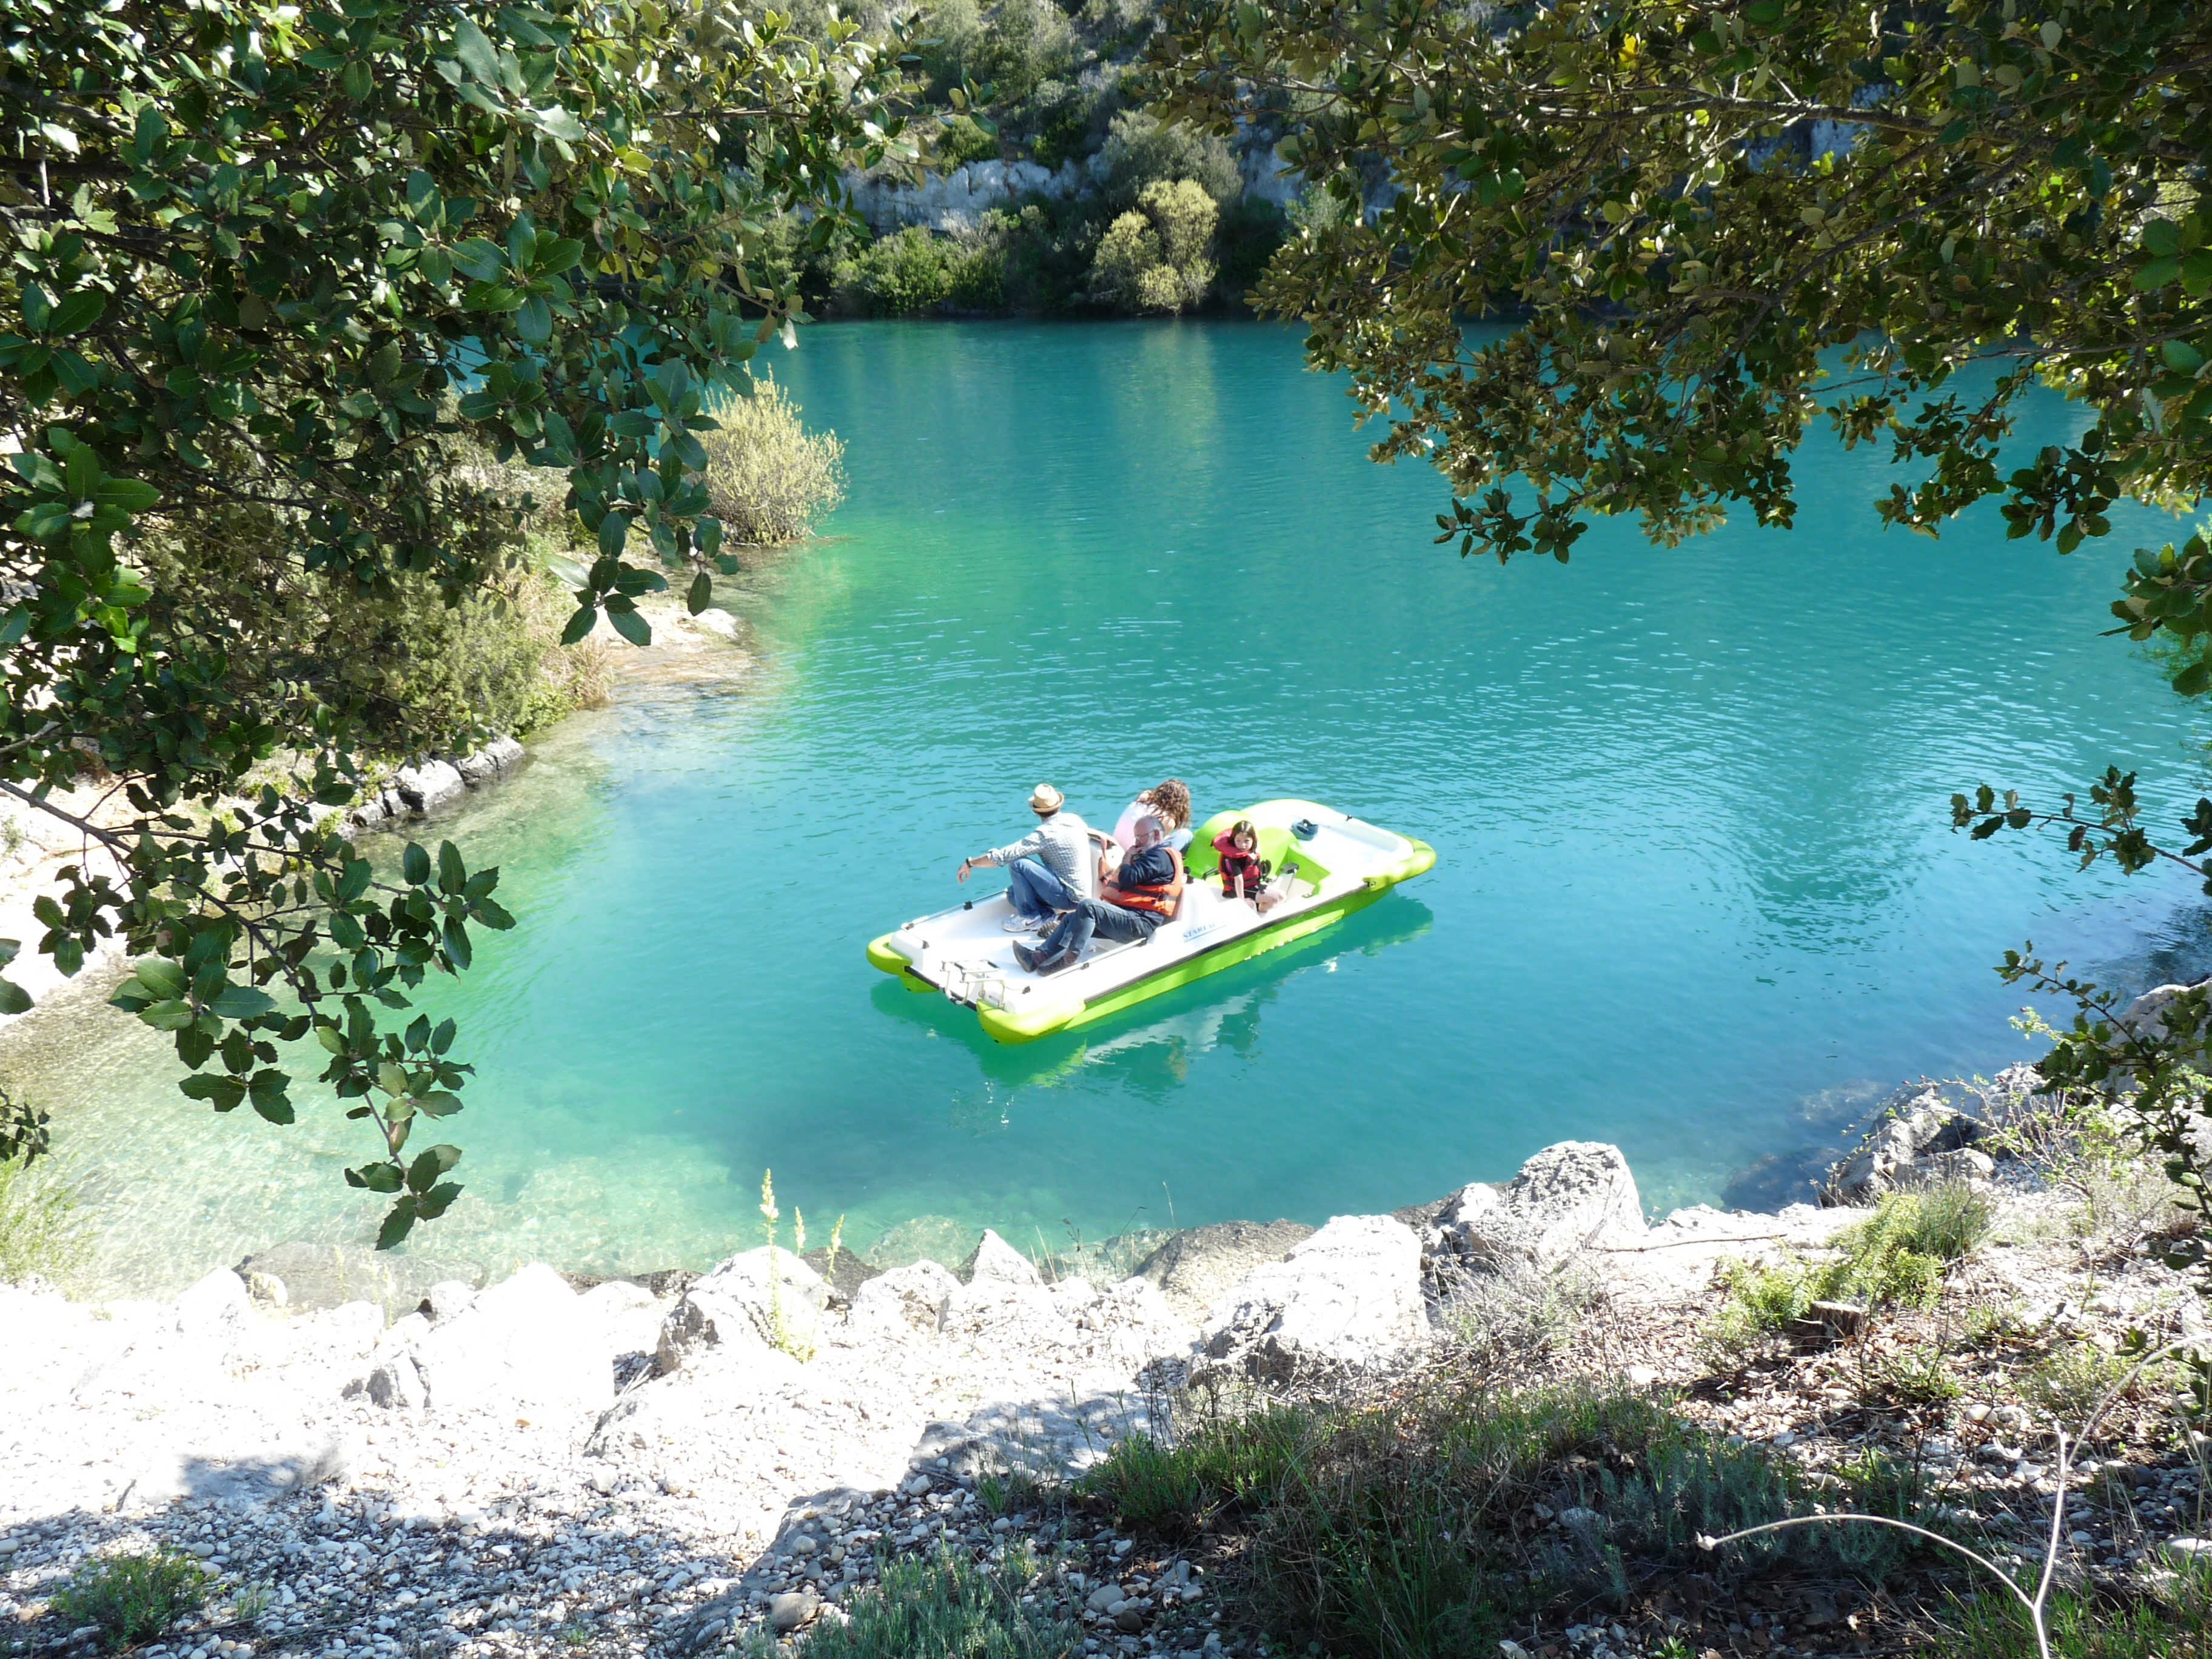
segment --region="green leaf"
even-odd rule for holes
[[[713,598],[713,583],[711,574],[702,570],[696,574],[689,589],[686,600],[688,611],[695,616],[710,606]]]
[[[574,645],[589,635],[596,624],[599,613],[595,605],[583,605],[573,615],[562,630],[561,643],[564,645]]]
[[[409,842],[403,854],[403,871],[405,880],[410,884],[419,886],[429,880],[430,861],[427,851],[418,843]]]
[[[188,1002],[179,999],[171,999],[156,1002],[142,1011],[137,1017],[154,1029],[168,1031],[179,1031],[191,1025],[198,1016]]]
[[[437,1118],[455,1115],[462,1109],[464,1103],[459,1096],[447,1091],[429,1091],[417,1097],[417,1106],[424,1115]]]
[[[3,977],[0,977],[0,1013],[14,1015],[28,1012],[34,1005],[33,998],[23,988]]]
[[[284,1073],[272,1069],[264,1069],[255,1073],[251,1080],[248,1091],[254,1110],[265,1120],[275,1124],[289,1124],[295,1121],[295,1110],[287,1096],[289,1079]]]
[[[227,1019],[244,1019],[254,1018],[273,1012],[276,1005],[273,998],[260,989],[247,987],[230,986],[220,993],[209,1006],[211,1012]]]
[[[456,1165],[462,1157],[460,1148],[441,1143],[421,1152],[408,1169],[407,1186],[416,1194],[426,1192]]]
[[[247,1085],[240,1079],[227,1076],[200,1074],[185,1078],[179,1085],[180,1091],[188,1097],[208,1102],[216,1112],[222,1113],[234,1109],[246,1097]]]
[[[393,1249],[407,1237],[417,1218],[416,1200],[413,1194],[401,1196],[386,1218],[380,1230],[375,1248],[380,1250]]]
[[[442,1215],[464,1190],[459,1183],[441,1182],[425,1193],[418,1195],[416,1200],[418,1213],[423,1220],[434,1219]]]
[[[598,543],[602,557],[615,558],[619,556],[625,544],[631,520],[627,514],[611,512],[600,521],[598,532]]]
[[[463,859],[455,843],[448,840],[441,842],[438,854],[439,879],[441,889],[447,894],[459,894],[466,884],[467,873]]]
[[[489,88],[499,87],[499,69],[497,55],[487,36],[476,22],[464,15],[456,26],[454,46],[455,55],[473,78]]]
[[[134,977],[156,1000],[176,999],[185,995],[191,978],[181,964],[161,957],[149,957],[139,959],[134,969]]]
[[[633,610],[626,611],[609,611],[608,615],[610,622],[618,634],[635,646],[644,647],[650,645],[652,639],[651,628],[644,617]]]
[[[457,918],[448,918],[443,925],[442,938],[447,952],[457,968],[466,970],[471,964],[471,949],[465,925]]]

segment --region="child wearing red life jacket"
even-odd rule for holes
[[[1249,820],[1238,820],[1226,833],[1216,837],[1213,844],[1219,857],[1219,872],[1224,895],[1230,897],[1256,898],[1264,885],[1268,872],[1268,862],[1257,855],[1257,832]]]

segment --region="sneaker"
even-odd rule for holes
[[[1003,932],[1012,934],[1023,934],[1037,931],[1040,926],[1039,921],[1018,912],[1010,915],[1002,924]]]
[[[1075,965],[1078,959],[1076,953],[1064,951],[1047,957],[1039,953],[1032,971],[1041,976],[1049,976]]]
[[[1039,957],[1035,948],[1018,940],[1012,946],[1012,952],[1019,966],[1027,972],[1036,973]]]

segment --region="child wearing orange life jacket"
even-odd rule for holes
[[[1257,832],[1249,820],[1238,820],[1226,833],[1216,837],[1213,845],[1219,856],[1219,872],[1224,896],[1255,898],[1263,887],[1268,873],[1268,862],[1257,855]]]

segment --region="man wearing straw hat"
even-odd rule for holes
[[[962,861],[956,876],[963,884],[975,866],[1004,865],[1008,870],[1007,894],[1015,913],[1005,924],[1006,932],[1022,933],[1045,931],[1062,912],[1071,911],[1097,893],[1098,857],[1108,839],[1073,812],[1063,811],[1064,796],[1049,783],[1039,784],[1029,803],[1040,819],[1036,830],[1016,842]]]

